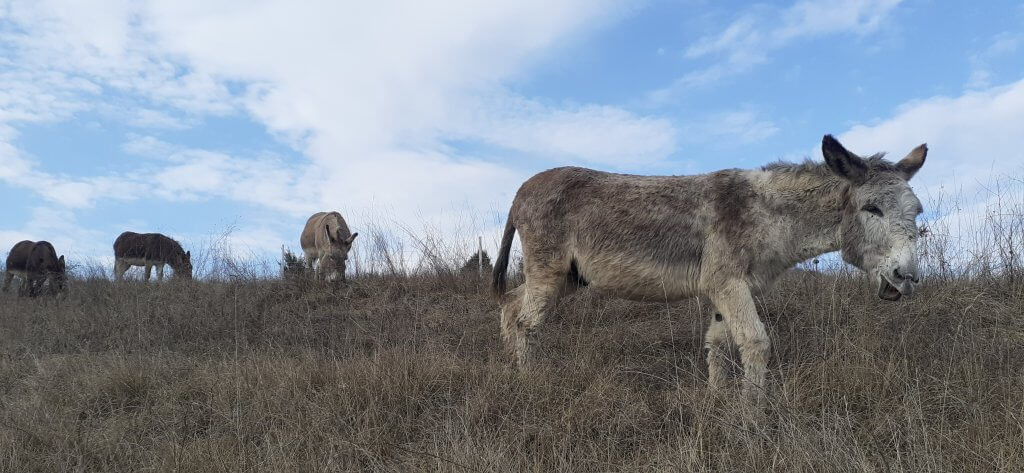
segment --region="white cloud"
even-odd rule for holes
[[[1024,34],[1017,32],[1001,32],[993,37],[985,48],[979,52],[972,55],[969,59],[971,70],[966,87],[970,89],[983,89],[991,86],[993,75],[990,62],[1003,56],[1014,54],[1024,40]]]
[[[24,157],[10,144],[0,141],[0,182],[33,192],[49,204],[69,209],[92,208],[98,201],[111,200],[131,201],[151,197],[174,201],[196,200],[201,198],[222,197],[238,202],[253,204],[290,215],[299,215],[316,209],[314,190],[316,185],[323,185],[321,181],[301,181],[301,171],[272,156],[242,157],[196,149],[178,147],[151,137],[134,136],[121,147],[127,152],[158,159],[143,163],[129,172],[99,176],[76,177],[42,171],[35,162]]]
[[[171,154],[168,159],[170,164],[155,170],[147,180],[153,184],[152,194],[167,200],[194,200],[213,196],[222,197],[238,202],[248,203],[290,215],[299,215],[313,211],[313,189],[302,184],[321,184],[316,181],[308,183],[301,182],[297,171],[279,159],[272,157],[251,157],[241,158],[222,153],[199,150],[183,150]]]
[[[968,89],[981,89],[990,87],[993,75],[991,71],[986,68],[975,65],[970,74],[967,82],[965,86]]]
[[[130,114],[127,118],[127,122],[134,127],[150,129],[184,129],[190,127],[186,121],[161,111],[141,108],[130,110]]]
[[[691,60],[714,56],[715,62],[711,65],[688,72],[668,86],[651,92],[648,96],[649,101],[656,103],[666,102],[682,91],[697,87],[707,86],[730,76],[742,73],[768,61],[772,52],[798,41],[831,34],[848,33],[866,35],[875,32],[901,0],[801,0],[782,10],[770,9],[760,5],[751,8],[718,33],[702,37],[685,50],[685,57]]]
[[[165,158],[179,149],[180,147],[159,139],[152,136],[143,136],[130,134],[127,141],[122,144],[121,148],[125,153],[138,156],[158,158]]]
[[[703,37],[686,50],[685,56],[692,59],[719,53],[726,54],[733,63],[744,64],[768,51],[783,47],[797,40],[830,34],[850,32],[864,35],[876,31],[882,22],[902,0],[834,0],[822,1],[800,0],[784,10],[766,15],[760,12],[746,13],[720,33]]]
[[[641,117],[619,108],[606,106],[573,106],[551,107],[537,102],[514,97],[502,97],[476,106],[472,115],[465,118],[456,136],[555,160],[567,160],[584,163],[595,163],[620,167],[660,161],[676,149],[676,132],[668,119]]]
[[[675,148],[675,131],[667,121],[600,104],[547,105],[511,93],[512,86],[554,47],[573,41],[627,12],[630,6],[619,2],[574,0],[553,3],[537,0],[498,4],[465,0],[438,2],[303,3],[269,0],[246,4],[200,0],[109,1],[102,5],[45,0],[7,2],[9,27],[0,32],[5,61],[16,67],[0,74],[0,130],[29,121],[61,121],[97,107],[111,91],[137,107],[123,119],[145,129],[188,126],[205,116],[243,112],[304,154],[300,162],[265,156],[239,156],[197,149],[188,143],[166,143],[151,137],[129,136],[123,151],[152,158],[124,175],[76,177],[45,174],[10,146],[10,136],[0,136],[0,145],[13,152],[0,154],[0,179],[17,186],[28,177],[46,180],[50,190],[38,191],[47,202],[71,208],[88,207],[100,199],[135,199],[150,196],[166,199],[223,197],[293,216],[319,209],[369,209],[379,205],[395,209],[397,219],[451,220],[444,212],[452,202],[471,202],[483,208],[505,205],[527,171],[477,156],[454,153],[449,143],[454,139],[485,143],[498,149],[547,157],[556,162],[653,162],[668,156]]]
[[[29,218],[24,228],[14,231],[0,231],[0,252],[6,253],[17,242],[23,240],[31,240],[35,241],[44,240],[51,242],[59,254],[67,255],[70,261],[79,256],[85,256],[106,255],[112,252],[110,245],[113,241],[112,237],[108,242],[101,232],[84,227],[76,221],[74,212],[65,208],[49,206],[38,206],[31,209]]]
[[[840,136],[843,143],[863,152],[889,151],[895,154],[891,158],[901,158],[897,154],[908,151],[924,141],[930,145],[927,164],[916,179],[932,189],[962,187],[974,189],[988,181],[990,175],[1018,174],[1024,164],[1024,147],[1020,147],[1020,132],[1024,119],[1024,80],[1010,84],[981,91],[969,91],[958,97],[938,96],[901,105],[894,116],[870,125],[857,125]]]
[[[81,208],[90,207],[99,199],[111,199],[120,200],[133,199],[141,189],[137,183],[119,176],[75,177],[54,175],[37,170],[36,163],[21,155],[17,149],[6,141],[0,141],[0,182],[5,182],[11,186],[33,192],[50,203],[69,208]]]
[[[713,141],[748,144],[764,140],[776,134],[780,129],[770,120],[761,118],[758,112],[749,108],[736,110],[720,112],[707,115],[682,126],[680,134],[693,142],[709,143]]]

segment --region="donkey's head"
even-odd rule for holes
[[[346,262],[354,240],[358,236],[358,232],[346,236],[347,230],[339,228],[332,234],[329,226],[325,225],[324,230],[327,238],[330,244],[330,250],[322,259],[321,264],[328,280],[345,280]]]
[[[193,266],[191,262],[191,255],[190,251],[179,254],[171,264],[171,266],[174,271],[175,278],[192,279],[193,277]]]
[[[919,235],[916,218],[922,211],[921,203],[907,183],[924,164],[928,147],[923,143],[896,164],[885,160],[879,155],[864,159],[849,151],[830,135],[823,137],[822,149],[825,160],[832,172],[850,182],[848,198],[842,217],[840,240],[843,259],[875,277],[880,298],[893,301],[912,293],[918,281],[916,242]]]
[[[67,287],[67,268],[64,255],[61,255],[57,260],[51,272],[51,293],[56,294],[63,293]]]

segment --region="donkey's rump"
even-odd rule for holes
[[[7,256],[5,265],[6,271],[11,272],[23,273],[25,272],[30,253],[36,242],[26,240],[18,242],[14,245]]]
[[[58,257],[57,253],[52,244],[47,241],[36,242],[25,240],[16,244],[8,254],[2,288],[3,292],[7,290],[16,275],[24,280],[19,293],[23,295],[36,296],[46,281],[50,281],[51,292],[55,294],[63,290],[65,286],[66,276],[66,264],[63,256]]]

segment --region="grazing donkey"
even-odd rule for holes
[[[6,266],[2,290],[6,293],[14,276],[18,276],[23,280],[19,287],[18,296],[36,297],[39,293],[48,279],[51,294],[55,295],[63,291],[66,287],[66,266],[64,256],[58,257],[54,248],[48,241],[35,242],[26,240],[18,243],[12,248],[6,260]]]
[[[345,273],[347,256],[358,233],[351,233],[345,221],[338,212],[317,212],[309,218],[300,237],[300,244],[311,267],[318,262],[315,267],[315,274],[318,279],[345,281]]]
[[[152,268],[156,266],[158,282],[163,280],[164,265],[170,265],[174,272],[174,278],[193,279],[190,251],[186,252],[178,242],[162,234],[156,233],[137,233],[125,230],[115,241],[113,245],[115,256],[115,265],[114,269],[115,277],[118,281],[122,280],[125,272],[132,266],[145,266],[145,281],[150,280]]]
[[[670,301],[695,296],[707,296],[718,310],[707,333],[709,384],[715,388],[725,380],[723,349],[731,337],[738,345],[745,373],[744,392],[761,397],[770,345],[765,328],[757,313],[752,294],[768,287],[780,274],[797,263],[830,251],[840,250],[845,261],[874,276],[881,299],[892,300],[911,294],[918,280],[915,241],[919,234],[915,219],[923,208],[907,182],[923,166],[928,148],[923,143],[896,164],[882,159],[882,153],[864,159],[848,151],[829,134],[821,141],[825,163],[774,163],[757,170],[730,169],[696,176],[640,176],[608,173],[576,167],[554,168],[531,177],[518,190],[510,210],[494,272],[493,286],[501,302],[501,334],[520,367],[528,363],[530,336],[559,298],[587,285],[628,299]],[[506,294],[506,269],[514,232],[519,231],[523,249],[525,283]]]

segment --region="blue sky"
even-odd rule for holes
[[[896,159],[921,142],[930,143],[929,162],[913,183],[923,199],[953,193],[963,204],[957,214],[942,214],[954,227],[982,216],[995,199],[986,184],[1024,173],[1024,148],[1018,144],[1024,128],[1024,3],[1017,1],[839,0],[742,3],[691,0],[519,2],[325,2],[167,0],[88,2],[0,0],[0,245],[6,249],[21,239],[48,239],[71,258],[109,261],[112,241],[123,230],[160,231],[197,247],[228,231],[234,253],[274,259],[282,243],[296,249],[302,224],[313,211],[341,210],[355,231],[378,229],[403,238],[424,228],[436,228],[458,247],[470,247],[479,233],[493,249],[510,200],[521,181],[539,170],[567,164],[643,174],[688,174],[730,167],[755,167],[774,160],[814,157],[822,134],[834,133],[856,152],[889,151]]]

